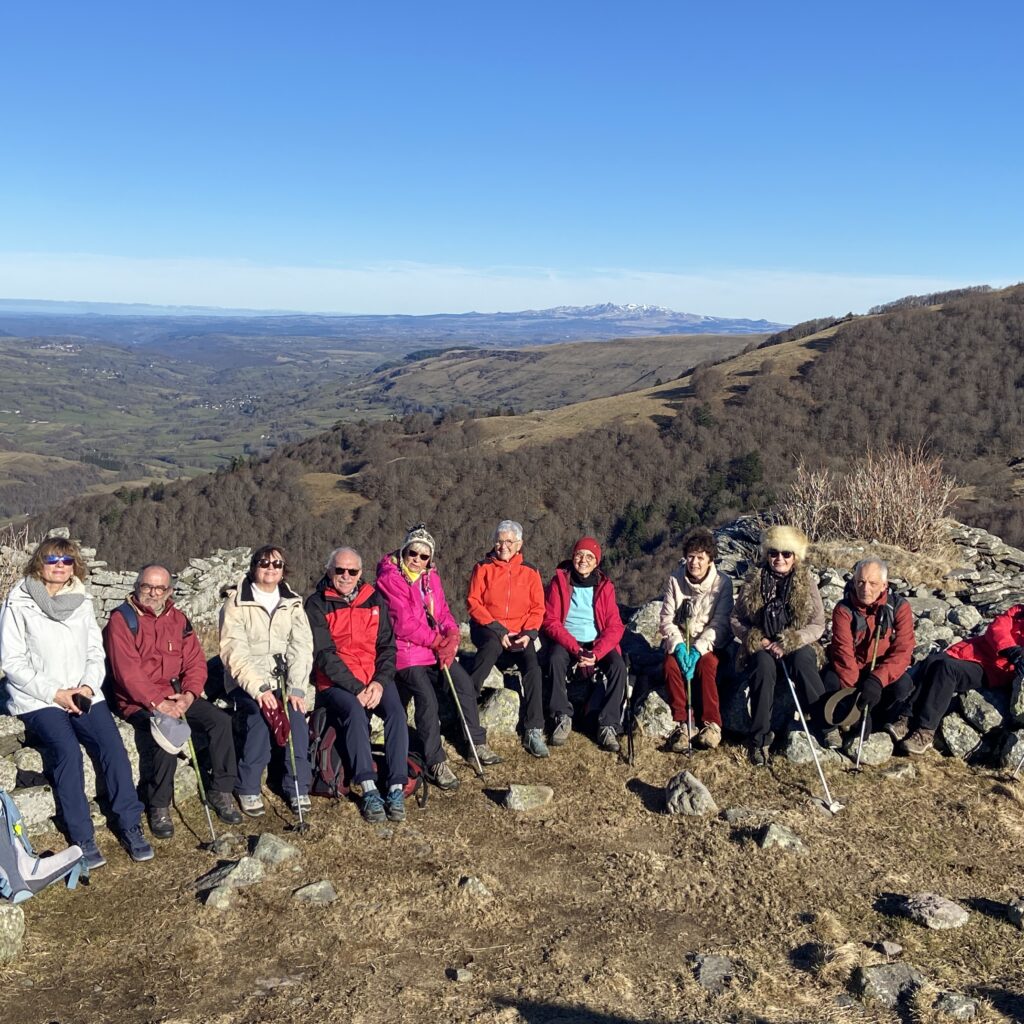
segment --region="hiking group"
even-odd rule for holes
[[[422,764],[425,781],[444,791],[460,786],[442,745],[439,695],[449,692],[460,722],[459,754],[478,771],[503,760],[488,744],[477,706],[483,683],[495,665],[520,671],[522,748],[538,759],[570,741],[577,706],[593,711],[599,748],[619,752],[628,679],[621,647],[624,629],[612,582],[601,568],[602,548],[592,536],[579,539],[546,586],[537,568],[523,558],[523,527],[506,519],[494,529],[491,551],[473,568],[466,599],[475,654],[469,670],[459,661],[460,632],[437,569],[435,540],[422,524],[409,531],[398,549],[381,557],[372,583],[355,548],[335,547],[312,594],[304,599],[287,584],[288,560],[276,544],[255,550],[247,573],[222,595],[219,653],[223,666],[224,700],[206,699],[207,659],[187,617],[174,605],[172,576],[162,564],[140,569],[132,592],[100,631],[84,582],[86,566],[75,543],[50,537],[36,548],[0,613],[0,663],[6,676],[6,712],[23,720],[28,742],[41,751],[68,837],[91,870],[103,866],[85,791],[82,746],[97,764],[121,843],[135,862],[155,856],[141,825],[144,810],[152,838],[169,839],[175,831],[170,809],[177,761],[188,756],[206,808],[229,825],[264,814],[264,776],[276,751],[281,758],[282,792],[299,818],[310,811],[315,759],[307,717],[312,711],[326,719],[346,783],[367,822],[405,819],[410,765]],[[915,645],[912,609],[889,588],[886,562],[870,557],[859,561],[832,615],[830,643],[823,649],[824,605],[806,561],[809,540],[791,525],[766,528],[756,563],[734,593],[731,578],[718,571],[714,534],[699,526],[683,537],[681,561],[665,587],[659,623],[662,648],[655,674],[663,679],[676,726],[665,747],[672,753],[719,746],[723,736],[719,692],[734,674],[750,691],[749,757],[755,767],[769,764],[775,739],[772,727],[776,699],[789,690],[807,730],[822,746],[839,747],[843,730],[856,730],[862,744],[872,729],[887,729],[906,755],[924,754],[954,696],[972,688],[1008,686],[1024,667],[1024,605],[999,614],[985,631],[929,657],[910,674]],[[138,787],[107,700],[133,728],[142,766]],[[384,755],[371,749],[370,715],[384,719]],[[570,677],[589,696],[584,704],[570,700]],[[206,750],[206,771],[199,767],[193,733]],[[415,733],[410,737],[405,707],[413,700]]]

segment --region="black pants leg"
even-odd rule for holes
[[[397,672],[396,680],[403,702],[411,698],[414,702],[414,719],[416,731],[426,764],[434,765],[447,760],[442,746],[437,695],[435,688],[437,669],[426,666],[412,666]]]
[[[626,685],[626,668],[624,660],[618,652],[612,651],[597,663],[605,677],[605,689],[603,701],[598,716],[599,727],[610,727],[615,729],[617,733],[621,730],[622,709]]]
[[[522,673],[523,703],[522,721],[524,730],[544,728],[543,706],[543,679],[535,645],[531,642],[524,650],[509,653],[511,660],[518,664]]]
[[[875,718],[880,726],[902,717],[909,717],[911,712],[914,694],[914,683],[908,672],[904,674],[884,687],[882,699],[875,713]]]
[[[937,729],[943,717],[947,712],[954,696],[972,689],[981,689],[985,684],[984,668],[979,664],[955,658],[943,654],[935,658],[928,670],[922,686],[922,692],[917,705],[917,728],[933,731]]]
[[[752,744],[756,747],[763,747],[771,730],[772,710],[776,686],[781,675],[775,658],[766,651],[759,651],[751,657],[748,678],[751,716],[752,720],[750,738]]]
[[[567,694],[567,675],[573,660],[567,649],[554,641],[548,641],[545,646],[551,691],[548,708],[550,716],[555,719],[561,716],[573,716],[573,708]]]
[[[500,637],[489,629],[471,622],[471,640],[477,649],[471,678],[475,693],[480,694],[484,681],[504,651]]]

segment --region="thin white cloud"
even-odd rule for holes
[[[610,268],[589,268],[570,271],[531,267],[460,267],[397,262],[371,266],[269,266],[246,262],[203,259],[144,259],[94,254],[0,253],[0,297],[11,298],[383,314],[515,310],[606,302],[659,304],[679,311],[718,316],[760,318],[790,323],[818,316],[856,312],[899,297],[985,283],[995,286],[1012,283],[919,275],[856,275],[813,271],[728,268],[697,273],[672,273]]]

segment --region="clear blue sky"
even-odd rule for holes
[[[784,3],[596,2],[494,3],[208,2],[200,4],[53,3],[9,5],[1,15],[0,297],[196,304],[367,312],[418,312],[511,309],[597,301],[657,303],[692,312],[794,320],[857,309],[914,291],[972,283],[1004,284],[1024,279],[1023,7],[1018,3]]]

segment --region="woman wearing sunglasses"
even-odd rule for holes
[[[481,764],[498,764],[502,759],[486,745],[486,732],[480,725],[475,691],[470,677],[455,658],[459,643],[459,628],[449,608],[441,581],[434,563],[435,541],[424,525],[420,523],[409,531],[400,549],[383,557],[377,567],[377,587],[386,597],[396,643],[396,682],[404,702],[413,699],[416,731],[423,749],[427,779],[443,790],[455,790],[460,782],[448,764],[441,740],[437,692],[446,688],[450,677]],[[466,745],[463,751],[466,757],[472,757]]]
[[[40,749],[60,807],[71,843],[80,846],[91,870],[107,863],[97,847],[86,792],[80,745],[84,746],[101,770],[113,815],[119,827],[121,841],[134,861],[152,860],[153,850],[142,834],[141,821],[143,806],[138,798],[126,750],[100,688],[105,675],[104,650],[91,599],[84,586],[85,568],[77,545],[63,538],[48,538],[38,546],[24,569],[24,578],[12,589],[0,615],[0,660],[7,678],[8,712],[24,722],[29,743]]]
[[[741,644],[738,666],[747,668],[752,721],[750,740],[750,760],[756,766],[768,765],[774,735],[771,730],[772,713],[778,686],[788,693],[787,672],[792,679],[805,714],[819,713],[824,690],[819,671],[824,661],[824,654],[818,641],[825,629],[825,614],[816,581],[804,563],[810,541],[798,528],[777,524],[762,532],[759,564],[748,573],[740,588],[731,619],[734,634]]]
[[[220,654],[224,667],[225,689],[234,699],[236,714],[244,724],[244,741],[238,764],[238,800],[242,811],[253,818],[263,814],[262,779],[275,747],[284,737],[285,708],[280,697],[283,684],[298,776],[293,777],[290,756],[284,756],[283,792],[294,811],[310,809],[311,772],[308,758],[307,687],[313,663],[313,639],[302,598],[286,584],[287,562],[281,548],[268,544],[254,551],[247,574],[226,595],[220,618]],[[283,656],[288,671],[285,681],[277,670],[276,656]]]

